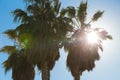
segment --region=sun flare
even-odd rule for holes
[[[94,32],[91,32],[87,34],[87,39],[89,43],[97,43],[99,38],[98,39],[98,35]]]

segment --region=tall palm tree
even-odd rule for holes
[[[86,70],[91,71],[95,66],[95,61],[100,59],[99,52],[98,50],[101,49],[99,50],[103,51],[102,42],[104,40],[108,39],[112,39],[112,38],[104,29],[96,28],[92,28],[90,24],[92,22],[96,21],[102,16],[103,12],[104,11],[99,11],[94,14],[93,17],[89,23],[85,23],[87,14],[87,2],[81,2],[81,3],[77,10],[75,10],[75,8],[71,6],[66,8],[65,11],[67,11],[67,15],[71,18],[72,18],[73,22],[72,27],[73,25],[75,29],[74,32],[70,35],[72,36],[68,37],[68,40],[64,42],[64,45],[63,43],[65,49],[68,53],[67,60],[67,66],[71,72],[71,73],[74,78],[74,80],[80,80],[80,75],[82,75],[82,72]],[[94,44],[89,44],[87,40],[87,34],[91,33],[89,32],[95,32],[98,36],[99,37],[97,41],[98,42],[92,43]]]
[[[17,43],[17,47],[18,47],[21,49],[19,50],[24,49],[23,56],[24,54],[24,56],[30,64],[35,65],[37,65],[38,69],[42,72],[42,80],[50,80],[50,70],[52,70],[55,64],[56,60],[58,60],[59,56],[59,50],[61,47],[62,40],[65,39],[67,33],[73,30],[73,29],[69,22],[73,21],[72,20],[64,15],[64,11],[60,11],[61,2],[60,4],[59,0],[26,0],[27,4],[27,9],[25,10],[17,9],[13,11],[14,19],[15,22],[19,22],[21,23],[15,30],[15,31],[17,34],[18,35],[14,37],[15,43]],[[12,35],[11,37],[13,37]]]

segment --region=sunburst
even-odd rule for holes
[[[97,43],[99,39],[99,38],[96,32],[92,31],[92,32],[87,33],[87,39],[88,43],[93,43],[91,44],[96,43]]]

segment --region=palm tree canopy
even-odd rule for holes
[[[67,60],[67,66],[71,72],[73,76],[76,79],[74,80],[78,80],[80,75],[82,75],[82,72],[86,70],[91,71],[95,66],[95,61],[100,59],[99,53],[98,50],[100,49],[102,52],[103,50],[102,44],[103,40],[112,39],[112,36],[108,34],[108,32],[106,30],[98,28],[92,28],[90,24],[93,20],[93,22],[96,21],[103,15],[104,11],[99,11],[94,14],[92,20],[88,23],[84,22],[86,21],[87,11],[87,2],[81,2],[81,3],[77,10],[75,12],[73,7],[69,8],[70,11],[73,10],[75,15],[74,17],[71,17],[72,16],[68,14],[66,15],[70,17],[71,18],[72,18],[73,22],[71,25],[73,26],[75,30],[74,31],[68,39],[63,43],[65,51],[69,52],[68,53]],[[96,32],[96,33],[99,38],[96,43],[92,44],[89,44],[87,40],[87,34],[91,33],[89,32]],[[67,12],[66,13],[67,8],[63,10],[64,13],[62,14],[66,14]],[[69,14],[70,12],[68,11]]]
[[[24,0],[28,3],[27,4],[26,10],[17,9],[12,12],[12,13],[14,16],[14,20],[15,22],[19,22],[21,23],[15,30],[17,34],[17,38],[16,40],[20,47],[25,49],[25,53],[24,54],[28,61],[32,63],[32,64],[36,64],[39,65],[39,69],[44,62],[48,62],[50,69],[52,69],[55,63],[55,62],[59,57],[59,49],[61,45],[61,44],[64,40],[66,38],[66,34],[69,32],[73,31],[73,27],[69,24],[72,22],[71,18],[68,17],[64,15],[64,17],[61,13],[63,12],[59,10],[61,9],[60,8],[61,4],[59,1],[60,0]],[[67,8],[70,9],[69,13],[73,18],[74,12],[75,14],[74,10],[75,11],[74,8],[69,8],[71,7]],[[73,9],[74,11],[72,11]]]

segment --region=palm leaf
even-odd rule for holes
[[[61,4],[59,1],[60,0],[54,0],[54,7],[56,14],[58,14],[60,10]]]
[[[14,22],[18,22],[21,21],[19,22],[24,23],[28,22],[28,17],[26,12],[20,9],[17,9],[12,12],[12,13],[14,17]]]
[[[5,52],[9,54],[11,54],[15,52],[17,50],[15,46],[4,46],[1,50],[0,48],[0,52]]]
[[[104,40],[108,39],[112,39],[112,36],[108,34],[108,32],[104,30],[98,32],[98,37],[99,35],[100,39]]]
[[[113,39],[111,35],[107,35],[106,37],[111,40]]]
[[[12,29],[10,29],[4,32],[4,34],[6,34],[10,39],[14,39],[18,37],[17,36],[16,30]]]
[[[69,6],[68,8],[67,6],[68,16],[70,16],[72,18],[76,17],[75,16],[75,12],[76,14],[75,9],[75,8],[71,6]]]
[[[60,13],[60,16],[63,17],[66,15],[67,11],[67,9],[62,9]]]
[[[98,46],[101,51],[103,51],[103,47],[100,43]]]
[[[102,18],[102,16],[104,12],[105,11],[97,11],[93,16],[92,21],[97,21],[101,16]]]
[[[12,67],[12,66],[9,62],[9,60],[7,60],[2,63],[2,64],[5,69],[5,75]]]
[[[17,64],[16,63],[16,59],[17,57],[16,53],[14,53],[10,55],[7,60],[3,62],[3,66],[5,69],[5,73],[8,73],[6,72],[10,70],[11,68],[12,70],[13,65]]]
[[[86,20],[87,10],[87,2],[85,3],[81,2],[80,6],[78,8],[77,16],[78,18],[81,22],[82,23]]]

